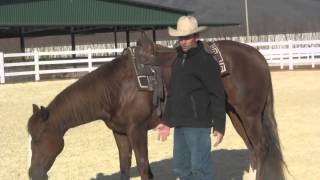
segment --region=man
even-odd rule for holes
[[[198,41],[199,33],[207,29],[207,27],[199,27],[196,18],[192,16],[181,16],[177,22],[177,29],[168,28],[170,36],[178,37],[177,57],[172,66],[172,74],[170,84],[168,88],[168,98],[162,122],[157,127],[160,139],[165,140],[169,134],[170,127],[174,127],[174,138],[173,157],[174,171],[181,180],[213,180],[213,164],[211,154],[211,139],[210,137],[211,127],[213,127],[213,133],[216,138],[215,147],[222,141],[225,128],[225,96],[218,63],[204,50],[202,42]]]

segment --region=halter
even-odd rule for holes
[[[137,68],[140,66],[144,66],[144,64],[138,62],[137,58],[136,60],[135,48],[137,47],[129,47],[125,49],[130,52],[128,53],[131,55],[134,69],[137,79],[137,80],[139,87],[140,90],[147,90],[152,91],[152,87],[150,85],[148,77],[149,76],[145,75],[147,74],[142,72],[142,68]],[[151,67],[150,70],[152,71]]]

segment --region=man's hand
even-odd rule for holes
[[[167,138],[170,134],[170,127],[169,127],[164,124],[160,123],[155,129],[158,130],[159,134],[158,135],[158,140],[164,141],[168,139]]]
[[[216,147],[222,142],[224,135],[221,133],[215,130],[213,134],[213,135],[215,138],[214,148],[215,147]]]

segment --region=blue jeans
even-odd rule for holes
[[[175,128],[174,132],[174,136],[173,159],[174,171],[180,180],[213,180],[213,163],[211,155],[211,141],[210,132],[211,128],[194,128],[178,127],[180,128]]]

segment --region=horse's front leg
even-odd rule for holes
[[[130,178],[130,171],[132,155],[132,148],[131,146],[127,135],[118,133],[115,131],[113,131],[114,136],[115,138],[119,153],[120,166],[121,180],[129,180]]]
[[[145,126],[141,124],[137,124],[133,127],[129,128],[128,135],[129,140],[133,148],[135,155],[138,169],[142,180],[148,180],[153,178],[153,175],[150,168],[149,163],[148,157],[147,140],[147,126]]]

